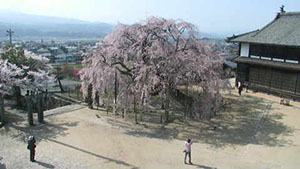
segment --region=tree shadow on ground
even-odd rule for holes
[[[279,135],[290,135],[294,130],[277,120],[282,118],[283,114],[277,114],[275,117],[271,114],[264,120],[260,127],[259,127],[257,126],[265,111],[267,106],[266,105],[271,103],[263,99],[247,95],[241,97],[233,95],[227,99],[232,103],[227,108],[220,117],[214,119],[208,124],[209,128],[205,130],[202,129],[201,132],[194,131],[193,128],[187,130],[191,132],[192,136],[198,136],[199,141],[210,144],[216,147],[222,147],[228,145],[246,145],[251,143],[252,138],[256,138],[254,144],[266,145],[271,147],[275,146],[279,146],[290,145],[290,141],[278,138]],[[258,132],[261,136],[260,138],[254,137],[256,135],[255,130],[258,127]],[[269,111],[270,112],[276,110],[272,106]],[[217,126],[216,130],[213,129],[214,126]]]
[[[2,135],[6,135],[19,141],[21,141],[27,143],[27,140],[30,135],[35,136],[37,142],[38,142],[43,138],[56,138],[59,136],[66,136],[67,134],[68,127],[72,127],[78,125],[79,121],[73,122],[71,122],[55,121],[55,125],[54,123],[54,119],[50,118],[49,118],[43,123],[39,123],[35,122],[34,126],[29,126],[25,117],[20,114],[13,113],[7,112],[7,118],[8,124],[4,125],[2,130],[0,130],[0,134]]]
[[[271,146],[284,146],[292,144],[290,140],[286,140],[277,136],[279,136],[292,134],[293,129],[287,126],[283,123],[279,121],[285,115],[281,113],[273,114],[269,114],[258,129],[259,137],[254,137],[255,133],[254,132],[260,119],[263,115],[267,105],[272,103],[266,100],[253,96],[248,95],[240,96],[229,94],[231,95],[226,95],[226,100],[230,103],[222,113],[209,121],[203,120],[199,121],[195,120],[174,119],[173,122],[165,124],[158,124],[142,122],[136,127],[132,128],[131,125],[123,121],[122,123],[122,127],[125,131],[125,133],[131,135],[139,137],[145,137],[164,139],[169,140],[174,138],[184,140],[187,138],[193,138],[199,142],[206,143],[213,147],[220,148],[227,146],[232,146],[252,144],[257,144]],[[118,121],[112,120],[111,125],[118,125]],[[269,112],[277,109],[271,106]],[[252,138],[255,138],[253,143],[251,142]]]
[[[117,160],[107,157],[91,152],[80,148],[78,147],[73,146],[59,141],[47,138],[43,138],[54,143],[59,144],[66,147],[82,152],[92,156],[106,160],[110,162],[116,163],[117,164],[123,166],[131,167],[133,169],[137,169],[139,168],[135,166],[126,162],[119,160]]]

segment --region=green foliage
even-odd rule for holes
[[[9,48],[11,47],[9,46],[4,47],[7,49],[6,52],[1,55],[1,59],[6,60],[8,60],[9,63],[14,64],[18,67],[25,70],[25,76],[27,76],[27,72],[30,71],[34,71],[43,70],[44,67],[41,65],[45,64],[40,60],[25,56],[24,48],[22,47]],[[24,69],[24,67],[28,67],[28,69]]]

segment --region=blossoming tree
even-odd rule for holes
[[[152,17],[143,22],[132,25],[119,25],[118,29],[111,33],[92,50],[88,53],[83,62],[86,66],[81,72],[81,76],[83,93],[87,94],[87,85],[92,84],[93,88],[93,94],[97,91],[103,91],[108,85],[113,83],[114,77],[117,71],[119,84],[125,84],[117,98],[121,98],[126,93],[132,93],[139,98],[140,104],[147,105],[151,100],[154,91],[161,96],[163,102],[164,102],[166,121],[168,121],[169,115],[168,111],[171,97],[179,87],[188,82],[191,85],[196,85],[202,89],[202,97],[195,97],[193,104],[193,114],[201,118],[205,114],[209,114],[214,108],[219,106],[220,102],[220,96],[219,91],[226,85],[226,80],[222,80],[222,67],[224,60],[217,52],[213,51],[209,45],[196,37],[197,33],[195,26],[184,21],[168,20],[161,18]],[[204,103],[204,96],[207,103]]]
[[[4,104],[3,95],[8,93],[10,86],[17,85],[21,82],[17,77],[21,75],[23,73],[22,70],[15,65],[13,64],[11,64],[5,60],[0,59],[0,121],[1,125],[3,125],[5,120]]]
[[[50,74],[51,67],[48,63],[48,59],[44,57],[40,56],[28,51],[21,48],[13,48],[9,46],[1,50],[0,57],[0,70],[1,100],[3,94],[9,92],[12,86],[14,87],[16,91],[17,102],[20,106],[21,98],[21,88],[37,91],[38,90],[44,90],[47,86],[48,82],[54,79]],[[2,111],[1,119],[3,120],[4,116],[4,111]],[[4,107],[2,101],[1,105],[2,109]]]

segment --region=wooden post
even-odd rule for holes
[[[298,72],[296,79],[296,81],[294,93],[295,95],[297,92],[297,86],[299,82],[298,83],[299,79],[299,75],[300,75]]]
[[[69,97],[71,97],[71,86],[69,86]]]

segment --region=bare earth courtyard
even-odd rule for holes
[[[80,105],[73,105],[47,111],[45,115],[46,124],[41,124],[28,128],[25,120],[27,115],[10,110],[10,123],[0,129],[0,157],[4,157],[1,161],[5,164],[2,168],[76,168],[80,169],[89,168],[129,168],[133,169],[144,168],[161,168],[165,169],[178,168],[200,168],[209,169],[218,168],[222,169],[233,168],[247,168],[251,169],[262,168],[295,169],[300,167],[300,157],[300,104],[293,101],[291,106],[284,106],[279,104],[279,98],[254,92],[244,93],[240,98],[234,90],[231,94],[226,95],[229,104],[221,114],[209,122],[184,121],[176,120],[168,124],[150,123],[142,122],[136,126],[132,121],[110,115],[106,116],[106,111],[92,110]],[[183,160],[183,144],[186,137],[191,137],[196,141],[192,147],[192,160],[195,165],[184,165]],[[29,152],[26,148],[26,138],[30,135],[35,135],[38,142],[36,152],[36,163],[30,163],[29,158]],[[213,130],[213,126],[217,126],[217,130]]]

